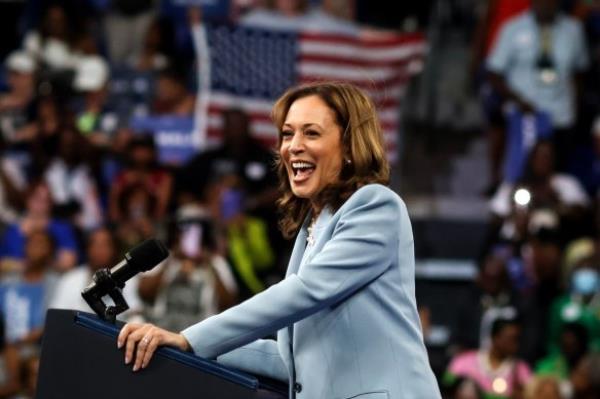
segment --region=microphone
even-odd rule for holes
[[[149,239],[136,246],[124,255],[124,259],[116,265],[110,269],[107,268],[101,269],[94,273],[93,282],[82,291],[82,296],[93,310],[102,318],[114,323],[117,315],[128,309],[129,307],[124,298],[121,291],[125,287],[125,282],[140,272],[144,272],[150,270],[169,256],[169,251],[158,239]],[[116,304],[113,306],[106,306],[102,299],[106,295],[110,296]]]
[[[138,273],[148,271],[164,260],[169,256],[169,252],[165,246],[158,239],[150,239],[139,244],[125,254],[124,259],[110,270],[110,274],[115,281],[123,284],[132,277]]]

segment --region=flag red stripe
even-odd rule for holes
[[[316,42],[339,44],[357,44],[367,46],[371,48],[385,48],[405,46],[407,45],[423,43],[425,42],[423,33],[417,33],[398,35],[383,37],[365,37],[318,33],[305,31],[300,34],[300,40],[312,40]]]
[[[349,82],[363,89],[370,90],[383,90],[387,87],[398,84],[404,84],[410,79],[411,75],[403,75],[399,76],[395,76],[391,78],[377,81],[373,80],[353,80]],[[298,82],[303,84],[308,83],[312,83],[331,80],[330,78],[325,78],[316,76],[302,75],[298,77]]]
[[[408,57],[400,58],[394,61],[384,60],[386,59],[378,60],[372,60],[357,58],[346,58],[341,56],[331,55],[314,54],[302,53],[299,58],[299,62],[317,62],[329,64],[340,64],[345,67],[402,67],[416,59],[422,58],[422,56],[418,54],[414,54]]]

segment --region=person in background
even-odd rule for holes
[[[600,395],[600,353],[590,353],[584,357],[573,371],[570,378],[572,389],[572,399],[597,399]]]
[[[27,177],[18,159],[8,154],[8,146],[4,138],[0,135],[0,224],[8,224],[16,222],[20,213],[24,207],[25,197],[25,191],[27,183]]]
[[[105,227],[100,227],[88,233],[86,247],[86,263],[62,275],[58,281],[53,295],[50,299],[49,308],[80,310],[90,312],[90,307],[81,295],[82,290],[91,283],[93,274],[103,268],[111,268],[120,261],[119,247],[114,232]],[[126,282],[123,294],[129,306],[129,310],[118,317],[127,320],[133,320],[142,313],[142,303],[137,293],[139,277],[135,276]]]
[[[305,0],[270,0],[262,7],[258,7],[248,12],[239,19],[239,24],[243,26],[261,28],[272,30],[294,31],[305,30],[313,32],[339,34],[347,36],[357,36],[360,32],[359,26],[351,21],[354,16],[354,2],[346,0],[342,2],[334,0],[324,0],[317,5]]]
[[[569,388],[569,379],[571,374],[581,360],[587,353],[589,345],[589,335],[586,329],[582,324],[576,323],[567,323],[562,326],[559,342],[559,352],[551,353],[537,363],[535,371],[536,376],[550,376],[557,380],[561,387],[561,392],[567,392]]]
[[[56,249],[56,259],[53,267],[60,272],[68,270],[76,265],[78,257],[78,247],[75,232],[70,224],[54,218],[52,214],[52,203],[50,191],[47,184],[42,179],[31,183],[26,193],[25,212],[16,223],[8,225],[0,240],[0,256],[5,269],[19,269],[20,265],[26,254],[27,242],[32,234],[41,231],[47,232],[51,237]]]
[[[32,399],[36,398],[36,393],[39,370],[40,360],[39,353],[26,359],[22,368],[22,387],[21,394],[14,399]]]
[[[5,62],[5,66],[8,74],[7,81],[9,88],[8,92],[0,94],[0,127],[2,136],[5,141],[10,142],[16,141],[18,130],[32,119],[34,113],[36,93],[35,80],[36,66],[35,62],[31,56],[25,52],[17,50],[11,53],[7,58]]]
[[[40,96],[36,98],[35,110],[31,122],[23,126],[15,133],[14,140],[15,144],[28,147],[28,162],[25,167],[28,171],[28,176],[32,177],[43,173],[50,159],[57,154],[60,133],[62,128],[65,124],[67,112],[58,98],[51,96]]]
[[[36,98],[34,115],[31,122],[21,127],[15,134],[14,141],[11,145],[11,154],[18,163],[20,171],[26,176],[26,180],[30,185],[44,175],[52,159],[58,155],[60,137],[63,127],[67,125],[68,113],[62,101],[54,96],[46,95],[41,95]]]
[[[240,285],[240,297],[245,299],[264,290],[268,282],[267,274],[272,270],[275,263],[275,257],[269,238],[267,225],[265,221],[248,213],[244,208],[244,198],[246,194],[240,186],[238,176],[231,175],[223,177],[218,186],[214,186],[213,190],[216,194],[218,208],[215,212],[226,235],[227,249],[227,254]]]
[[[144,38],[154,18],[156,11],[157,1],[153,0],[114,0],[104,4],[109,4],[104,21],[104,30],[107,40],[107,49],[111,63],[118,65],[125,63],[127,59],[133,55],[138,55],[142,51]]]
[[[270,215],[269,220],[275,217],[272,206],[277,197],[276,178],[273,168],[273,154],[252,136],[250,130],[250,120],[248,114],[240,109],[232,108],[223,112],[223,142],[217,148],[201,153],[189,160],[178,175],[177,182],[177,189],[180,194],[179,203],[183,204],[190,201],[199,200],[206,203],[208,195],[208,185],[214,175],[234,175],[238,177],[241,185],[246,194],[244,209],[249,212],[263,216]]]
[[[443,387],[444,396],[442,397],[449,399],[484,399],[484,395],[482,391],[479,387],[476,382],[469,378],[458,377],[447,385]]]
[[[510,265],[509,271],[514,285],[518,287],[520,293],[519,308],[522,313],[523,329],[522,333],[523,343],[521,353],[523,357],[533,364],[546,354],[546,342],[549,333],[547,329],[550,307],[553,301],[562,294],[562,273],[561,269],[562,251],[561,230],[557,216],[553,211],[546,209],[532,210],[528,226],[528,235],[525,242],[521,248],[520,258],[514,260]]]
[[[54,246],[50,235],[43,231],[37,230],[28,236],[26,244],[24,266],[23,270],[6,276],[0,284],[0,311],[3,315],[7,341],[17,347],[21,360],[25,359],[36,352],[39,345],[43,330],[45,314],[56,285],[57,276],[53,269],[52,265],[54,258]]]
[[[4,398],[9,397],[18,392],[20,388],[20,373],[19,354],[15,345],[7,342],[5,338],[5,327],[3,314],[0,311],[0,397]]]
[[[127,64],[134,70],[138,72],[157,72],[166,69],[170,65],[169,54],[169,45],[174,42],[174,33],[172,27],[167,19],[157,19],[153,20],[149,27],[143,42],[143,48],[139,54],[131,54],[127,60]]]
[[[268,0],[264,7],[260,7],[250,11],[239,19],[239,24],[243,26],[262,28],[274,30],[298,30],[305,26],[309,3],[307,0]]]
[[[355,1],[345,0],[323,0],[317,5],[313,5],[306,17],[306,22],[302,29],[323,33],[334,34],[338,34],[346,36],[355,36],[360,34],[361,30],[360,26],[355,22],[356,6]]]
[[[106,222],[112,220],[110,211],[111,201],[110,195],[114,183],[123,170],[130,166],[129,159],[129,149],[131,141],[136,137],[136,133],[131,129],[127,127],[119,127],[106,146],[92,142],[92,149],[90,162],[94,177],[100,194],[103,212]],[[119,202],[117,199],[117,207]]]
[[[505,24],[502,28],[494,46],[486,61],[490,81],[495,90],[502,96],[504,102],[513,104],[524,114],[539,112],[548,113],[553,127],[553,143],[555,148],[558,169],[563,171],[567,168],[568,158],[574,147],[574,130],[579,100],[579,83],[589,63],[589,59],[582,24],[576,20],[561,13],[559,7],[559,0],[532,0],[530,10],[521,14]]]
[[[532,375],[528,365],[523,361],[516,358],[519,348],[520,324],[516,318],[499,318],[494,321],[491,331],[491,345],[489,349],[482,349],[459,354],[452,359],[443,380],[448,383],[459,377],[469,378],[475,381],[484,394],[484,398],[511,398],[515,395],[520,394]]]
[[[473,37],[469,67],[469,73],[478,89],[486,122],[485,126],[488,143],[488,154],[491,176],[490,184],[485,193],[491,195],[495,191],[502,181],[502,163],[504,156],[506,137],[506,123],[503,113],[501,97],[485,78],[485,60],[494,46],[501,28],[514,17],[529,9],[531,0],[491,0],[479,3],[478,21]]]
[[[237,303],[237,289],[227,261],[218,252],[218,237],[213,223],[207,215],[200,211],[193,217],[189,210],[178,221],[170,258],[157,268],[144,274],[140,279],[139,292],[141,297],[151,305],[149,319],[164,328],[179,330],[198,320],[202,320]]]
[[[578,147],[574,156],[577,161],[571,164],[571,171],[582,183],[585,186],[588,193],[594,201],[594,205],[596,209],[600,209],[600,115],[595,115],[590,131],[590,142]],[[598,20],[600,24],[600,2],[599,5],[599,15]],[[600,90],[598,93],[600,97]]]
[[[219,147],[199,154],[191,159],[177,174],[176,182],[179,205],[192,201],[199,201],[209,208],[218,221],[222,219],[219,215],[223,212],[228,213],[227,220],[239,212],[250,218],[250,223],[255,220],[260,233],[266,228],[267,240],[272,244],[271,248],[276,249],[276,265],[281,265],[286,255],[289,244],[282,239],[277,227],[277,217],[273,205],[277,197],[277,179],[272,166],[273,154],[251,136],[249,116],[243,110],[232,108],[223,112],[223,142]],[[259,261],[259,268],[266,270],[273,266],[268,259],[267,262]],[[237,232],[231,231],[238,239],[243,235],[237,228]],[[266,249],[266,257],[272,257],[268,253],[271,249]],[[266,227],[258,226],[266,222]],[[263,239],[256,236],[257,241]]]
[[[124,210],[120,205],[125,191],[139,186],[151,197],[156,201],[151,213],[146,215],[152,219],[161,220],[165,217],[171,196],[172,186],[172,175],[159,165],[154,140],[151,135],[142,134],[130,139],[126,153],[126,167],[116,177],[111,188],[109,203],[109,210],[110,220],[115,223],[120,222],[126,218],[136,217],[140,214],[128,215],[122,212],[132,211],[130,209]]]
[[[79,97],[75,107],[75,123],[80,133],[89,138],[91,142],[98,146],[106,146],[117,128],[118,120],[116,113],[112,112],[108,98],[110,73],[108,63],[98,54],[92,39],[89,34],[80,40],[84,53],[80,56],[75,67],[75,76],[73,80],[73,89]]]
[[[52,159],[44,175],[45,181],[49,189],[56,212],[66,220],[72,221],[73,225],[84,231],[88,231],[97,227],[102,223],[103,214],[101,208],[99,193],[88,163],[91,149],[90,143],[81,134],[75,126],[68,126],[63,129],[59,139],[58,155]]]
[[[155,115],[166,115],[188,117],[193,114],[195,107],[195,97],[188,89],[186,85],[186,74],[181,70],[173,65],[160,71],[157,76],[155,96],[151,109],[151,113]]]
[[[551,376],[536,377],[536,376],[528,383],[525,389],[524,399],[566,399],[569,398],[562,393],[558,379]]]
[[[127,187],[122,191],[118,200],[120,214],[124,216],[115,224],[117,237],[120,244],[120,248],[124,250],[137,244],[144,240],[157,236],[163,237],[163,222],[154,216],[157,205],[157,199],[155,195],[147,190],[143,184],[134,184]]]
[[[569,265],[570,269],[564,271],[567,278],[567,292],[555,300],[551,307],[548,328],[549,332],[547,344],[549,353],[554,355],[559,351],[561,342],[560,337],[564,325],[571,323],[580,323],[587,331],[590,341],[590,348],[596,351],[600,350],[600,269],[594,258],[594,245],[591,239],[582,239],[577,242],[571,243],[567,251],[580,251],[577,261]]]
[[[74,37],[74,29],[75,22],[70,18],[65,9],[59,4],[51,4],[44,11],[39,28],[31,31],[26,34],[23,42],[23,49],[32,56],[40,66],[54,71],[68,69],[72,67],[73,57],[73,52],[72,45]]]
[[[523,177],[517,184],[504,182],[490,201],[490,209],[494,216],[498,219],[496,223],[500,226],[500,234],[509,234],[509,231],[514,231],[517,226],[510,226],[512,221],[508,218],[512,213],[539,208],[545,208],[551,210],[559,216],[562,229],[560,230],[565,236],[560,238],[565,242],[587,231],[586,212],[590,205],[590,200],[582,185],[572,176],[557,171],[555,159],[555,149],[551,142],[543,140],[536,143],[529,155]],[[520,189],[526,190],[518,193]]]
[[[454,328],[452,341],[460,350],[481,348],[488,348],[490,343],[490,331],[495,319],[502,316],[506,312],[513,312],[517,305],[517,299],[508,274],[508,267],[510,251],[502,246],[498,246],[490,251],[484,258],[477,277],[475,285],[471,287],[469,294],[459,306],[458,316]]]

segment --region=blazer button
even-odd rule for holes
[[[294,390],[296,393],[300,393],[302,390],[302,385],[300,383],[296,382],[295,384],[294,382]]]

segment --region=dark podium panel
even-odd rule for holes
[[[124,349],[117,349],[116,340],[120,327],[101,320],[96,316],[88,313],[66,310],[48,310],[42,348],[36,399],[146,399],[162,398],[233,399],[287,399],[287,387],[272,381],[265,381],[249,374],[227,368],[214,362],[171,348],[161,347],[155,354],[148,367],[140,371],[132,372],[132,364],[124,365]]]

